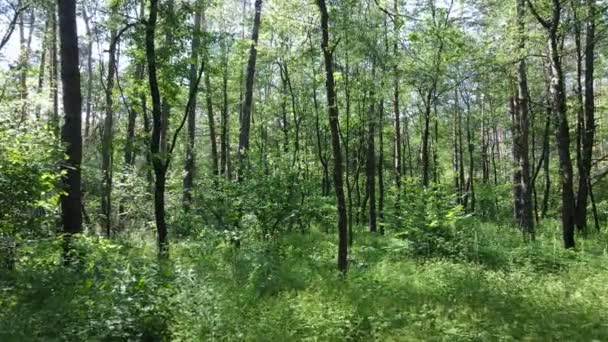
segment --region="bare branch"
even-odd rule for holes
[[[29,6],[30,5],[26,5],[26,6],[20,8],[16,10],[15,11],[14,15],[9,24],[7,30],[0,41],[0,50],[7,44],[13,32],[17,22],[18,18],[22,12],[26,10]]]

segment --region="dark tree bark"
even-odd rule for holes
[[[379,123],[378,136],[379,142],[378,165],[378,211],[379,231],[381,235],[384,235],[384,168],[384,145],[383,141],[384,113],[384,102],[380,100],[379,111]]]
[[[512,141],[513,172],[512,176],[513,192],[513,217],[516,222],[520,223],[522,214],[522,171],[519,166],[521,158],[520,142],[521,136],[519,125],[517,102],[516,98],[511,96],[509,103],[512,126],[513,142]]]
[[[552,0],[551,19],[547,20],[542,18],[538,13],[532,3],[528,0],[528,4],[533,14],[541,24],[548,32],[549,55],[551,71],[551,93],[553,97],[553,110],[555,131],[559,161],[559,167],[562,190],[561,195],[562,203],[561,214],[563,238],[565,248],[575,248],[574,231],[575,201],[573,187],[573,168],[570,153],[570,138],[567,109],[564,74],[562,66],[562,59],[560,53],[560,45],[559,36],[560,22],[562,11],[562,5],[560,0]]]
[[[262,0],[255,0],[255,13],[251,39],[247,69],[245,89],[245,98],[242,108],[241,119],[241,123],[239,135],[239,149],[238,153],[239,159],[239,164],[238,177],[240,181],[242,179],[246,161],[245,160],[249,147],[249,142],[253,96],[253,88],[255,77],[257,54],[257,47],[261,18]]]
[[[228,53],[226,43],[222,39],[223,61],[222,90],[222,109],[220,121],[221,129],[221,134],[220,141],[221,139],[220,160],[220,171],[222,175],[226,175],[227,180],[232,178],[231,172],[229,128],[230,127],[228,105]]]
[[[434,92],[434,89],[429,89],[426,94],[424,99],[424,103],[425,109],[423,118],[424,122],[422,138],[421,154],[422,174],[422,184],[425,188],[429,185],[430,171],[430,151],[429,147],[431,114],[432,104]]]
[[[106,81],[105,96],[105,116],[103,132],[103,136],[101,150],[101,158],[102,162],[101,166],[102,178],[101,205],[101,217],[102,227],[105,231],[107,237],[110,238],[112,226],[111,220],[112,204],[111,200],[112,186],[113,142],[113,122],[114,118],[113,105],[113,97],[114,81],[116,69],[116,46],[117,34],[116,30],[112,30],[110,34],[110,42],[108,66],[108,72]]]
[[[182,201],[184,212],[188,213],[192,203],[192,193],[195,171],[195,157],[196,159],[195,146],[196,116],[196,95],[193,99],[192,105],[187,115],[187,135],[184,170],[183,187],[183,197]],[[192,44],[190,58],[189,83],[191,93],[196,86],[197,78],[201,28],[201,4],[197,0],[194,18],[194,27],[192,35]]]
[[[146,56],[148,67],[148,72],[149,84],[152,101],[152,131],[150,147],[152,163],[155,175],[154,198],[154,209],[157,232],[157,237],[159,256],[164,257],[168,256],[167,228],[165,218],[165,166],[160,152],[162,123],[162,117],[161,100],[157,76],[155,44],[155,34],[158,11],[158,0],[150,0],[149,11],[149,15],[146,25]]]
[[[541,218],[546,218],[548,210],[550,193],[551,183],[549,163],[550,163],[550,150],[549,133],[550,129],[552,112],[550,106],[547,109],[546,133],[543,145],[543,164],[544,184],[543,197],[541,209]]]
[[[327,104],[331,134],[331,140],[334,159],[334,183],[337,201],[338,221],[338,233],[339,237],[338,246],[338,255],[337,262],[338,268],[342,273],[346,273],[348,267],[347,258],[348,249],[347,240],[347,221],[343,181],[342,158],[339,133],[339,121],[336,97],[333,63],[333,49],[329,45],[329,17],[326,5],[325,0],[317,0],[317,4],[320,9],[322,37],[321,47],[323,52],[326,77]]]
[[[518,46],[520,58],[517,64],[517,91],[516,108],[514,126],[514,143],[518,158],[516,161],[519,175],[519,183],[516,184],[520,197],[515,199],[519,202],[519,207],[520,211],[518,215],[519,221],[518,223],[527,239],[534,239],[535,234],[534,229],[534,221],[532,199],[532,188],[530,172],[529,147],[529,101],[528,94],[529,94],[526,71],[526,64],[524,55],[526,39],[525,34],[525,5],[524,0],[518,0],[517,5],[517,20],[519,41]]]
[[[399,75],[398,64],[396,61],[393,67],[394,76],[393,85],[393,104],[394,108],[393,137],[393,161],[395,176],[395,181],[397,188],[400,189],[401,184],[402,166],[401,132],[400,111],[400,98]],[[394,33],[393,54],[397,62],[398,59],[398,41],[399,35],[397,23],[398,22],[394,21]],[[394,13],[398,15],[398,1],[394,0]],[[399,191],[397,193],[399,196]]]
[[[595,0],[586,0],[587,13],[584,55],[585,74],[584,89],[584,106],[581,110],[583,115],[579,123],[580,156],[578,165],[579,177],[578,194],[577,192],[575,223],[579,231],[585,231],[587,222],[587,210],[588,198],[590,194],[590,177],[595,130],[594,78],[595,28],[595,19],[596,13],[595,4]],[[580,71],[581,55],[578,53],[579,75],[578,81],[580,85]],[[578,96],[583,96],[580,90]]]
[[[81,172],[80,168],[82,157],[81,116],[82,99],[80,85],[78,39],[76,27],[76,0],[58,0],[59,25],[61,60],[61,74],[63,89],[64,124],[61,133],[62,142],[66,145],[66,153],[67,157],[62,166],[64,172],[63,183],[64,194],[60,197],[62,213],[63,231],[65,235],[64,253],[65,261],[69,261],[70,244],[69,242],[71,235],[82,232]]]
[[[375,136],[375,119],[376,111],[373,91],[370,94],[370,106],[368,112],[367,148],[366,179],[367,191],[369,199],[368,227],[370,232],[375,233],[377,230],[376,203],[376,189],[375,185],[376,179],[376,167],[375,144],[374,140]]]
[[[126,166],[131,167],[135,164],[135,152],[134,148],[135,138],[135,128],[137,117],[137,112],[135,108],[131,108],[128,112],[128,116],[126,137],[124,153],[124,161]],[[145,76],[145,67],[142,63],[137,63],[135,70],[135,75],[136,79],[143,79]]]
[[[29,5],[21,6],[21,2],[19,4],[13,15],[11,20],[9,21],[7,29],[0,40],[0,51],[7,44],[11,37],[13,33],[18,21],[21,16],[21,14],[29,8]]]
[[[465,210],[468,208],[469,199],[470,201],[470,212],[475,212],[475,208],[476,200],[474,187],[475,183],[475,169],[474,154],[475,148],[473,140],[473,132],[471,120],[472,115],[471,110],[470,100],[469,96],[461,92],[461,96],[466,107],[466,118],[465,122],[466,128],[466,134],[468,155],[469,159],[468,172],[468,180],[466,181],[465,192],[463,203]]]
[[[215,176],[219,175],[219,167],[218,156],[217,139],[212,98],[212,90],[210,77],[209,58],[209,50],[207,38],[207,32],[205,12],[203,10],[202,16],[205,42],[203,42],[204,46],[204,55],[202,56],[205,60],[204,64],[206,67],[204,78],[205,86],[205,92],[207,115],[209,127],[211,150],[212,166],[213,170],[212,174]]]
[[[320,112],[317,94],[317,83],[316,79],[317,71],[314,66],[314,59],[313,54],[311,54],[312,82],[312,95],[315,117],[315,133],[317,152],[318,157],[323,169],[322,184],[322,196],[329,196],[330,188],[330,184],[328,158],[325,152],[326,139],[322,139],[322,134],[320,122]],[[314,51],[314,47],[312,41],[312,37],[309,36],[311,51]]]

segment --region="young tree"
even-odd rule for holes
[[[322,35],[321,48],[323,52],[326,78],[327,107],[331,134],[331,141],[334,159],[334,183],[337,201],[338,219],[338,233],[339,237],[338,248],[338,268],[342,273],[346,273],[348,267],[347,258],[348,249],[347,240],[347,220],[343,182],[342,157],[340,144],[338,106],[337,107],[333,63],[333,59],[334,47],[329,47],[329,16],[325,0],[317,0],[321,18],[321,25]]]
[[[186,151],[184,168],[183,189],[183,208],[185,212],[189,211],[192,201],[192,190],[195,172],[195,142],[196,120],[196,97],[194,97],[191,108],[188,113],[187,124],[187,132]],[[192,44],[190,57],[189,84],[191,93],[196,86],[197,76],[197,67],[199,56],[201,29],[201,4],[198,0],[195,5],[194,26],[192,36]]]
[[[252,104],[253,104],[253,89],[256,69],[257,51],[257,46],[259,35],[262,5],[262,0],[255,0],[255,11],[253,27],[251,37],[251,44],[249,52],[249,56],[247,65],[245,91],[245,98],[242,108],[241,119],[241,123],[239,135],[239,151],[238,149],[239,163],[238,178],[242,179],[249,147]]]

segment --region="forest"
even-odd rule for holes
[[[0,341],[608,341],[608,73],[608,0],[0,0]]]

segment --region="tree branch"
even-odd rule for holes
[[[200,65],[199,69],[199,73],[194,87],[191,88],[183,117],[182,118],[180,124],[174,133],[171,144],[168,151],[167,160],[165,164],[165,172],[168,168],[171,160],[171,156],[176,145],[176,141],[179,134],[184,126],[192,106],[192,103],[198,92],[199,85],[201,80],[204,69],[205,62],[204,64],[205,59],[203,58]]]
[[[17,20],[21,13],[27,9],[28,9],[29,5],[20,8],[16,10],[13,17],[8,26],[7,32],[3,35],[2,40],[0,40],[0,51],[7,44],[13,32],[16,25]]]
[[[526,0],[527,4],[531,11],[534,16],[538,21],[544,28],[549,29],[551,28],[551,22],[541,17],[532,3],[531,0]]]

